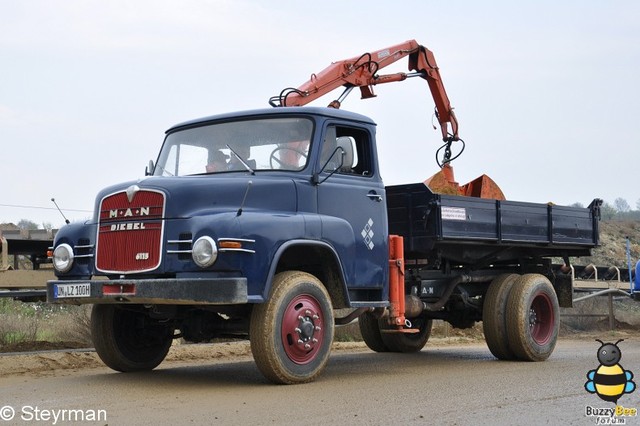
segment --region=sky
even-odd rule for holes
[[[53,197],[71,221],[81,221],[91,217],[95,196],[105,186],[142,177],[149,159],[155,160],[166,129],[185,120],[232,111],[269,107],[267,100],[285,87],[298,86],[332,62],[414,39],[434,52],[447,93],[455,110],[467,149],[453,164],[457,181],[464,184],[485,173],[492,177],[510,200],[588,205],[595,197],[611,203],[622,197],[635,209],[640,196],[636,163],[640,156],[638,113],[640,109],[640,2],[633,0],[607,1],[412,1],[395,2],[327,0],[318,2],[238,0],[125,1],[69,0],[0,1],[0,223],[28,220],[58,228],[65,223],[51,201]],[[433,101],[422,78],[376,87],[377,98],[362,101],[355,90],[341,108],[370,116],[378,125],[377,136],[381,170],[386,184],[421,182],[439,170],[434,155],[440,144],[440,130],[433,130]],[[406,71],[407,61],[400,61],[383,72]],[[339,94],[335,93],[312,104],[323,106]]]

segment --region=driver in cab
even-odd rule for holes
[[[228,163],[227,165],[228,156],[218,149],[209,151],[208,162],[205,168],[207,173],[211,173],[224,171],[228,170]]]

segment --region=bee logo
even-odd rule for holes
[[[619,340],[615,343],[605,343],[598,339],[596,339],[601,345],[597,353],[597,357],[600,365],[597,369],[589,371],[587,375],[588,380],[584,386],[587,392],[591,393],[595,393],[603,400],[617,404],[617,400],[624,394],[633,392],[637,385],[632,381],[633,375],[632,371],[624,370],[619,363],[622,356],[618,343],[622,342],[624,339]]]

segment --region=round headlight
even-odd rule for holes
[[[56,270],[60,272],[66,272],[70,270],[73,264],[74,256],[73,250],[71,246],[65,243],[63,243],[56,247],[53,253],[53,264]]]
[[[194,261],[199,267],[204,268],[211,266],[216,260],[218,252],[217,247],[215,242],[210,236],[204,236],[197,239],[193,246],[192,251],[192,257]]]

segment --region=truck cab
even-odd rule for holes
[[[125,326],[121,317],[142,319],[143,326],[133,335],[129,344],[145,335],[144,328],[157,330],[154,339],[157,353],[148,349],[150,361],[134,363],[121,353],[106,353],[102,359],[117,370],[147,368],[163,357],[169,336],[177,329],[186,340],[203,341],[214,337],[247,335],[254,305],[268,304],[276,276],[291,270],[320,281],[332,308],[383,307],[388,306],[388,229],[384,187],[377,162],[374,121],[361,115],[328,108],[293,107],[227,114],[190,121],[169,128],[157,160],[142,179],[105,188],[96,197],[94,218],[86,223],[67,225],[58,234],[54,243],[54,262],[58,279],[48,284],[48,300],[57,303],[93,303],[94,340],[100,341],[106,332],[115,340],[119,331],[104,331]],[[320,325],[312,318],[303,324],[333,332],[333,314]],[[303,365],[315,359],[315,351],[303,348]],[[316,331],[297,341],[318,341]],[[292,329],[299,329],[301,320],[295,320]],[[160,327],[159,322],[171,323],[171,327]]]

